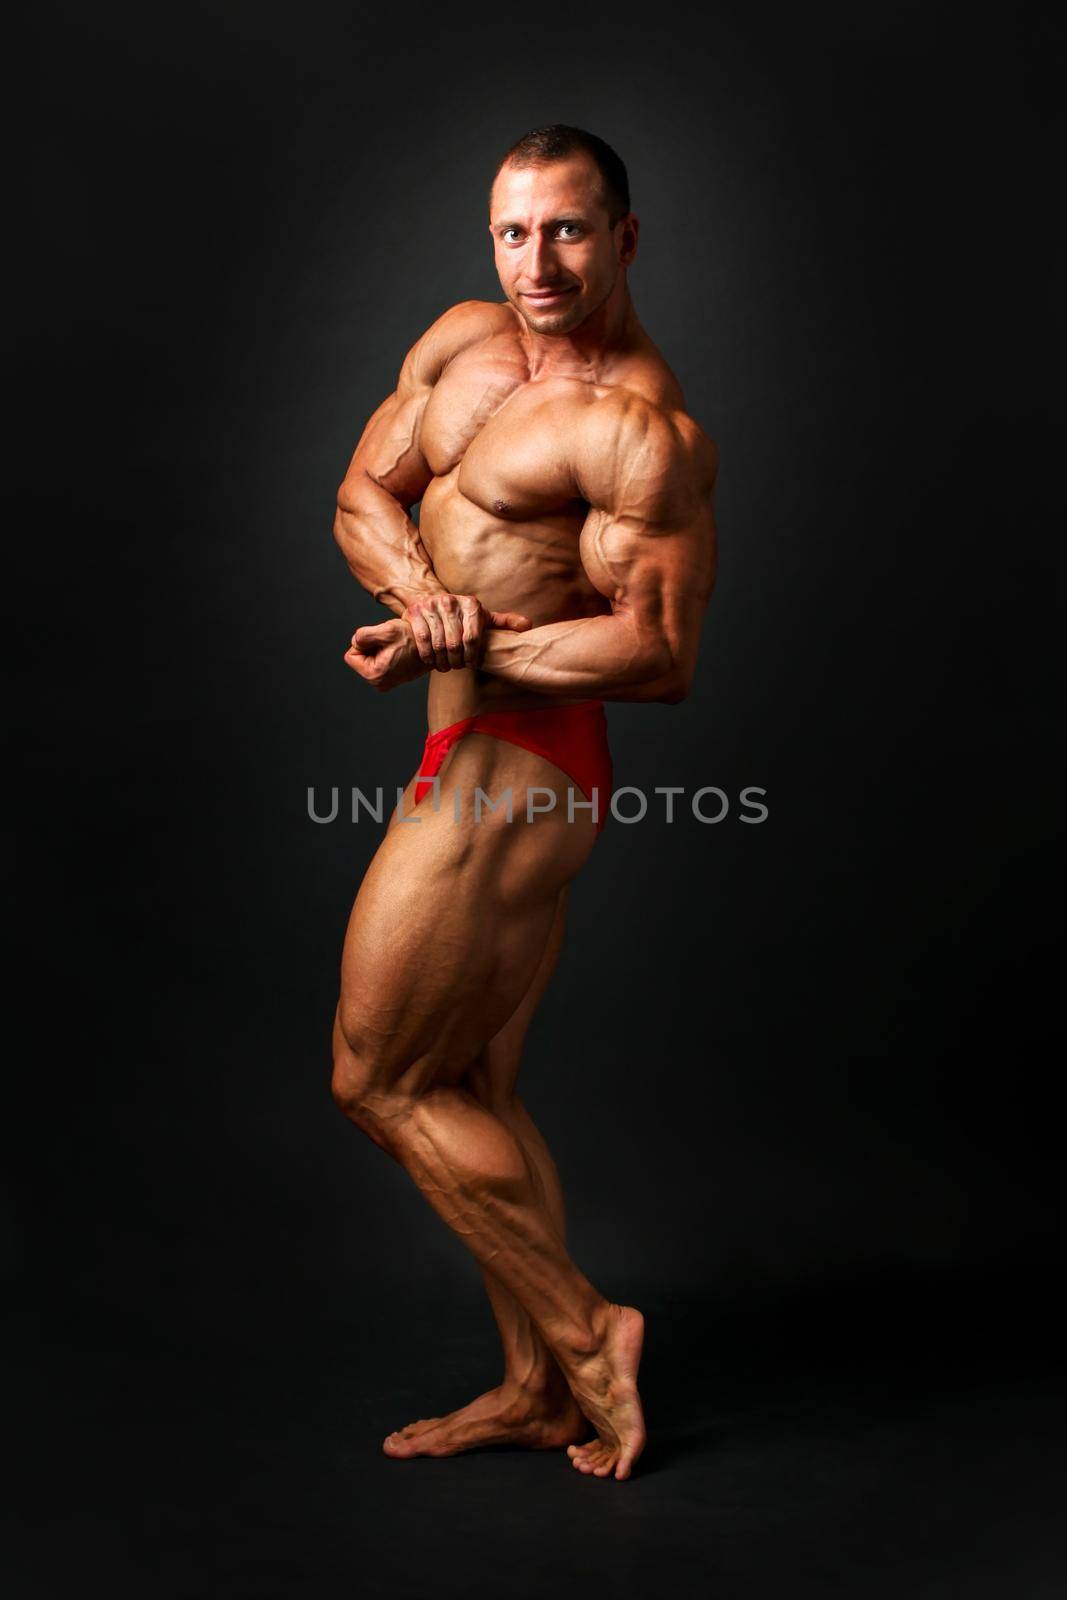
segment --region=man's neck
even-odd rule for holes
[[[577,327],[567,332],[545,334],[532,329],[519,317],[519,336],[528,359],[531,379],[575,375],[595,378],[602,367],[614,357],[633,348],[641,329],[624,274],[620,275],[607,299]]]

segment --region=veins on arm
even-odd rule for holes
[[[338,492],[334,535],[355,578],[399,616],[416,599],[444,592],[409,512],[434,477],[420,446],[423,417],[434,387],[456,352],[485,335],[499,309],[470,300],[450,308],[422,335],[406,356],[395,391],[370,418]]]
[[[717,539],[712,500],[717,467],[716,448],[684,413],[669,414],[645,403],[622,400],[585,435],[575,467],[590,509],[579,541],[585,573],[610,604],[613,621],[628,634],[633,662],[642,668],[642,698],[683,698],[695,668],[702,617],[717,576]]]
[[[409,509],[421,498],[433,475],[421,451],[419,440],[422,417],[432,386],[419,380],[417,345],[406,360],[396,392],[380,405],[367,424],[338,492],[333,532],[350,570],[363,587],[399,615],[413,598],[442,590]]]

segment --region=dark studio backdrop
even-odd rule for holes
[[[609,706],[617,785],[718,785],[733,802],[721,823],[611,822],[573,890],[565,952],[528,1043],[522,1093],[560,1162],[575,1258],[609,1297],[650,1304],[681,1371],[705,1362],[691,1307],[705,1303],[777,1361],[914,1351],[923,1337],[948,1352],[1040,1330],[1063,1245],[1053,1200],[1062,1142],[1051,1108],[1056,971],[1042,928],[1056,832],[1053,555],[1061,538],[1048,407],[1054,315],[1048,37],[1019,9],[990,33],[970,9],[933,5],[713,6],[700,14],[568,6],[564,13],[220,4],[50,9],[37,15],[20,55],[33,105],[21,166],[33,217],[35,313],[20,322],[18,394],[41,452],[31,520],[12,529],[9,561],[43,612],[14,684],[34,800],[13,851],[33,872],[19,927],[34,1026],[14,1076],[33,1106],[17,1123],[13,1257],[18,1390],[31,1416],[112,1425],[120,1510],[153,1458],[137,1422],[182,1428],[243,1409],[260,1424],[286,1396],[348,1418],[353,1447],[462,1400],[434,1353],[442,1328],[496,1380],[493,1328],[474,1264],[395,1165],[340,1118],[328,1097],[328,1042],[344,923],[381,828],[309,821],[306,790],[403,784],[422,748],[423,687],[375,697],[340,660],[353,627],[380,614],[349,575],[330,535],[335,491],[366,419],[392,388],[406,349],[444,307],[466,298],[500,299],[486,228],[486,189],[498,156],[528,127],[559,119],[599,132],[627,161],[642,240],[629,280],[640,318],[680,379],[690,411],[719,444],[721,567],[693,692],[682,706]],[[742,824],[736,796],[748,784],[766,789],[767,822]],[[81,1445],[78,1475],[99,1483],[97,1446]],[[246,1593],[235,1580],[175,1593]],[[102,1552],[106,1517],[78,1536]]]

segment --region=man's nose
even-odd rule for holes
[[[531,237],[529,254],[527,260],[527,273],[531,281],[535,284],[553,281],[559,274],[552,241],[546,238],[539,232],[534,232]]]

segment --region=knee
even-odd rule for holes
[[[464,1073],[460,1086],[466,1089],[480,1105],[503,1121],[508,1122],[517,1100],[514,1072],[501,1073],[499,1063],[496,1059],[490,1059],[484,1050],[469,1066]]]
[[[338,1109],[351,1120],[358,1122],[362,1106],[365,1102],[366,1080],[357,1063],[347,1052],[334,1051],[331,1084],[331,1095]]]
[[[346,1117],[361,1126],[367,1125],[370,1099],[382,1088],[381,1075],[354,1022],[345,1015],[340,1005],[335,1016],[333,1031],[331,1092],[335,1104]]]

